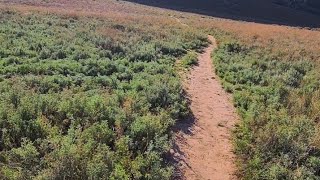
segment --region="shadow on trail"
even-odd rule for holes
[[[174,169],[173,179],[185,179],[184,174],[181,167],[184,166],[191,169],[191,168],[185,159],[185,154],[180,148],[177,143],[179,142],[180,143],[185,144],[185,135],[189,136],[193,136],[192,127],[194,127],[195,122],[195,118],[191,111],[190,112],[189,116],[184,119],[178,121],[173,128],[174,133],[176,134],[175,139],[173,143],[172,148],[166,158],[170,164],[172,164],[175,170]]]
[[[289,25],[287,26],[320,28],[320,2],[313,0],[308,0],[307,3],[302,6],[296,7],[298,6],[293,7],[292,5],[284,4],[284,0],[211,0],[124,0],[126,1],[156,7],[180,11],[184,12],[188,12],[228,19],[268,24]]]
[[[185,159],[185,154],[180,148],[177,143],[181,143],[186,144],[184,135],[185,136],[192,136],[193,134],[193,129],[196,120],[190,108],[189,110],[188,108],[189,112],[188,116],[181,119],[177,121],[173,128],[173,131],[175,135],[176,133],[175,140],[173,143],[172,148],[168,154],[167,153],[166,159],[170,165],[171,164],[172,164],[175,170],[174,169],[173,179],[185,179],[181,166],[184,166],[191,169],[191,168]],[[191,101],[187,93],[184,90],[183,94],[186,98],[188,102],[188,107],[190,107]]]

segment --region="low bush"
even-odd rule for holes
[[[184,56],[191,48],[195,50],[205,45],[203,34],[164,25],[159,26],[128,21],[115,21],[110,18],[105,18],[78,16],[77,18],[47,13],[43,14],[34,12],[26,13],[0,11],[1,22],[0,27],[1,44],[0,51],[0,179],[170,179],[174,169],[166,161],[165,157],[171,146],[171,129],[175,122],[188,115],[187,103],[182,91],[182,87],[174,65],[176,58]],[[188,54],[185,58],[186,66],[194,63],[195,54]],[[153,36],[160,31],[166,33],[166,38]],[[100,31],[108,28],[112,33]],[[183,46],[184,42],[191,42],[187,47]]]
[[[188,68],[194,65],[197,65],[198,61],[198,57],[197,53],[193,52],[189,52],[184,56],[183,56],[181,60],[181,64],[184,68]]]
[[[235,147],[239,160],[240,175],[245,179],[320,179],[320,173],[319,168],[320,150],[319,141],[318,130],[320,100],[319,93],[320,88],[319,83],[320,77],[314,64],[309,61],[292,61],[292,62],[277,60],[270,56],[268,51],[259,47],[251,48],[247,47],[238,43],[233,43],[223,42],[214,53],[213,57],[217,73],[221,78],[225,87],[228,91],[233,93],[234,101],[241,117],[241,121],[235,131],[234,135]]]

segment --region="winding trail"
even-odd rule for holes
[[[180,130],[177,134],[175,147],[172,151],[174,158],[178,163],[181,174],[179,174],[180,178],[189,180],[221,180],[236,179],[235,173],[236,169],[235,164],[235,157],[232,151],[231,132],[238,118],[235,109],[230,100],[230,96],[223,89],[214,72],[214,68],[212,64],[211,55],[212,51],[216,48],[216,41],[213,36],[208,36],[211,43],[198,58],[198,65],[193,68],[188,76],[184,86],[191,103],[191,109],[194,117],[188,121],[182,122],[182,124],[178,124]]]

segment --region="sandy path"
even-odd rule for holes
[[[176,140],[177,144],[173,150],[175,160],[179,163],[183,179],[192,180],[196,179],[203,180],[220,180],[235,179],[234,173],[235,173],[234,155],[232,151],[232,146],[230,138],[232,129],[235,123],[238,118],[235,112],[235,109],[230,100],[230,96],[225,92],[217,79],[213,69],[210,55],[216,46],[216,41],[211,35],[209,38],[212,43],[203,53],[199,55],[199,64],[193,68],[188,76],[185,87],[191,103],[191,108],[194,117],[178,125],[181,131],[177,134]]]

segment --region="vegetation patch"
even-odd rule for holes
[[[189,52],[184,56],[182,57],[181,61],[181,65],[185,68],[189,68],[194,65],[197,65],[198,61],[198,54],[194,52]]]
[[[175,60],[190,51],[206,45],[206,36],[189,28],[182,30],[159,20],[157,24],[137,24],[134,18],[121,21],[114,21],[110,18],[61,15],[45,13],[21,13],[13,11],[0,11],[0,36],[1,40],[0,59],[0,179],[170,179],[173,169],[164,158],[171,145],[171,128],[175,122],[188,114],[186,101],[183,95],[179,77],[174,69]],[[160,31],[166,36],[153,36]]]
[[[234,135],[235,149],[239,159],[240,174],[245,179],[320,179],[320,151],[319,120],[320,116],[319,112],[320,102],[320,75],[317,68],[317,64],[308,60],[298,60],[292,61],[282,60],[280,56],[275,56],[265,49],[257,47],[251,47],[232,41],[227,41],[223,40],[213,55],[216,72],[221,78],[224,86],[226,90],[233,93],[234,103],[242,119],[235,131]]]

